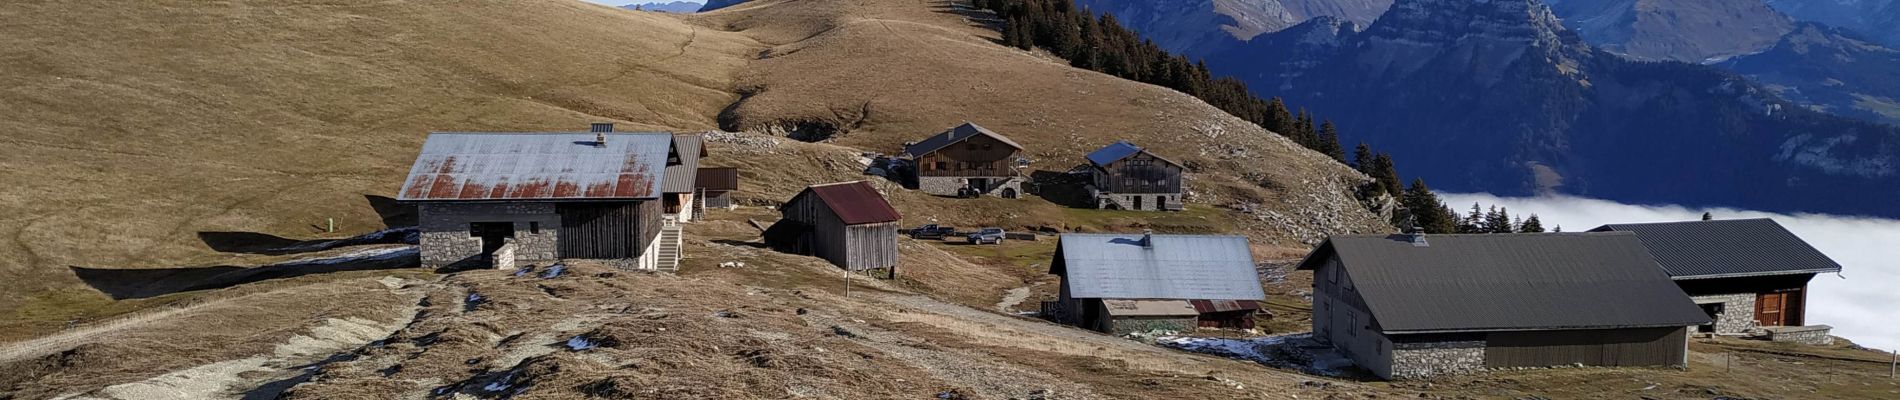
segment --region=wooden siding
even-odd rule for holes
[[[1015,175],[1011,163],[1018,155],[1020,151],[1009,145],[988,136],[979,135],[931,153],[915,156],[916,169],[918,176],[981,177],[1002,177]]]
[[[561,217],[561,227],[558,238],[558,256],[562,258],[589,259],[629,259],[641,257],[643,251],[658,234],[660,227],[660,205],[658,201],[647,200],[630,202],[602,202],[564,203],[557,205],[556,211]]]
[[[709,191],[704,193],[706,197],[704,203],[705,207],[712,208],[724,208],[733,205],[733,200],[730,191]]]
[[[1181,193],[1182,168],[1174,164],[1143,151],[1117,161],[1105,167],[1098,167],[1095,184],[1098,189],[1114,193]]]
[[[1582,364],[1588,366],[1669,366],[1684,365],[1686,350],[1686,327],[1664,327],[1660,328],[1507,332],[1489,333],[1485,355],[1486,368],[1537,367]]]
[[[823,258],[835,265],[854,271],[872,269],[890,268],[896,265],[897,255],[897,222],[890,222],[854,225],[846,225],[815,194],[801,197],[781,207],[782,218],[794,221],[808,227],[799,238],[795,239],[790,250],[796,253]]]

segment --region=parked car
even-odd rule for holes
[[[934,224],[928,224],[915,228],[911,229],[908,235],[914,239],[940,239],[952,235],[956,232],[953,227]]]
[[[968,235],[967,239],[970,244],[999,244],[1004,240],[1006,235],[1005,231],[1000,228],[995,228],[984,228],[975,233]]]

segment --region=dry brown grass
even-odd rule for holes
[[[384,227],[364,195],[392,196],[428,130],[577,130],[594,121],[618,121],[629,129],[710,129],[719,110],[736,99],[730,83],[759,44],[743,36],[697,26],[670,15],[628,12],[574,1],[443,1],[341,2],[310,0],[243,2],[82,0],[10,2],[0,8],[8,21],[0,37],[0,107],[0,145],[8,148],[0,163],[0,289],[0,341],[44,331],[70,318],[93,318],[125,310],[75,280],[66,267],[137,268],[259,264],[269,258],[215,253],[195,237],[199,231],[258,232],[300,239],[320,236],[312,227],[335,217],[344,236]]]

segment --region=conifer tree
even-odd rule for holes
[[[1455,223],[1456,217],[1429,188],[1422,179],[1415,179],[1410,188],[1405,191],[1402,202],[1404,208],[1418,228],[1428,234],[1439,234],[1455,232],[1456,228]]]
[[[1373,154],[1369,146],[1366,143],[1362,142],[1356,146],[1352,166],[1358,171],[1363,174],[1372,175],[1370,164],[1373,160]]]
[[[1532,214],[1520,225],[1519,232],[1524,233],[1544,233],[1545,231],[1538,216],[1536,214]]]
[[[1713,220],[1713,217],[1711,213],[1707,212],[1706,212],[1702,215],[1701,220],[1704,221],[1708,221]]]
[[[1395,195],[1403,193],[1403,188],[1394,164],[1389,155],[1380,152],[1374,159],[1373,171],[1370,175],[1381,185],[1386,192]]]
[[[1325,120],[1320,127],[1320,151],[1341,163],[1345,163],[1345,156],[1339,140],[1339,134],[1335,125],[1329,120]]]

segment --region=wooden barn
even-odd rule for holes
[[[1540,367],[1566,365],[1613,366],[1685,366],[1687,354],[1687,327],[1710,321],[1665,274],[1635,235],[1624,233],[1559,233],[1549,234],[1425,235],[1347,235],[1331,237],[1307,256],[1297,268],[1314,272],[1313,338],[1331,346],[1362,367],[1385,379],[1408,379],[1466,372],[1485,368]]]
[[[1246,238],[1233,236],[1126,234],[1071,234],[1061,235],[1049,272],[1062,278],[1058,300],[1044,304],[1043,313],[1057,322],[1113,334],[1159,330],[1186,331],[1199,327],[1250,329],[1264,295]]]
[[[1023,147],[1010,139],[973,123],[967,122],[921,141],[905,145],[904,153],[911,161],[911,173],[919,189],[932,195],[965,197],[991,195],[1007,198],[1018,198],[1022,193],[1021,183],[1025,180],[1013,163],[1020,158]]]
[[[819,257],[850,271],[886,270],[888,276],[894,278],[898,255],[898,226],[901,216],[869,182],[859,181],[809,186],[780,207],[781,219],[765,232],[767,243],[783,252]]]
[[[399,193],[398,200],[419,206],[421,262],[428,268],[509,267],[517,263],[544,263],[562,259],[600,259],[626,268],[661,269],[659,250],[662,227],[661,183],[674,136],[664,132],[622,133],[604,132],[536,133],[472,133],[442,132],[430,134]]]
[[[698,169],[696,182],[701,209],[710,208],[727,208],[735,205],[731,194],[739,189],[739,176],[737,168],[727,167],[703,167]]]
[[[1182,165],[1125,141],[1119,141],[1086,155],[1093,175],[1088,191],[1095,200],[1097,208],[1148,211],[1178,211],[1183,209]]]
[[[1819,273],[1840,273],[1842,266],[1770,219],[1723,220],[1606,225],[1592,230],[1603,232],[1633,232],[1656,258],[1665,272],[1712,318],[1713,322],[1697,327],[1700,331],[1726,335],[1742,335],[1765,331],[1779,340],[1785,338],[1813,344],[1830,344],[1829,328],[1823,325],[1806,327],[1806,301],[1809,281]]]

